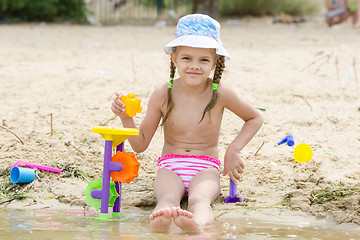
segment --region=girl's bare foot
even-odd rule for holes
[[[151,231],[156,232],[167,232],[169,229],[170,225],[172,221],[172,212],[170,208],[163,208],[165,209],[160,209],[155,211],[149,216],[150,220],[150,225]]]
[[[174,220],[174,223],[179,227],[185,232],[190,233],[199,233],[203,230],[202,229],[200,226],[195,220],[192,213],[188,211],[182,209],[178,207],[173,207],[172,209],[171,207],[172,216]]]

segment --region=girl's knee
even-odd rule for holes
[[[211,203],[209,199],[207,199],[203,196],[202,196],[199,194],[194,193],[194,194],[189,195],[188,199],[188,203],[189,207],[191,205],[203,204],[206,205],[210,205]]]
[[[214,188],[206,193],[205,193],[202,191],[191,191],[193,192],[189,193],[188,200],[188,204],[191,205],[202,204],[206,205],[210,205],[220,194],[220,186],[214,186]]]

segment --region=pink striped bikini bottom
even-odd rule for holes
[[[194,176],[199,172],[205,169],[212,167],[216,168],[220,173],[221,162],[214,158],[205,156],[185,155],[172,154],[168,154],[158,159],[158,169],[165,168],[170,170],[176,173],[180,177],[183,182],[185,187],[185,191],[187,192],[189,184]]]

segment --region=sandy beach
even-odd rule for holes
[[[264,120],[263,127],[241,153],[247,167],[238,190],[245,201],[239,204],[223,204],[224,199],[229,195],[229,180],[227,176],[221,178],[222,192],[213,207],[217,215],[224,217],[241,217],[245,211],[258,215],[281,215],[283,220],[296,216],[340,223],[360,223],[359,192],[360,166],[360,30],[352,29],[350,22],[329,29],[321,17],[314,17],[301,24],[271,24],[271,18],[247,18],[236,21],[222,21],[222,42],[233,58],[228,61],[222,82],[233,87],[247,101],[259,110]],[[0,205],[6,208],[37,209],[41,208],[82,210],[86,203],[84,193],[89,181],[102,176],[104,141],[100,135],[91,132],[92,127],[104,124],[111,127],[122,127],[119,118],[111,120],[114,116],[110,108],[115,92],[134,93],[142,100],[143,111],[134,118],[139,124],[145,114],[150,95],[154,89],[169,78],[169,58],[163,51],[163,46],[173,38],[175,26],[158,28],[151,26],[105,26],[101,27],[60,24],[20,24],[16,25],[0,25],[0,109],[2,124],[0,130],[1,202],[25,195],[26,199],[9,201]],[[152,187],[162,146],[162,133],[160,128],[146,152],[135,155],[141,164],[138,177],[129,184],[123,184],[122,207],[139,207],[150,211],[155,203]],[[9,179],[9,168],[18,160],[64,169],[61,174],[39,171],[34,182],[24,185],[10,184]],[[238,133],[243,122],[226,110],[223,121],[219,145],[221,162],[227,147]],[[297,163],[293,158],[294,148],[301,143],[308,143],[314,152],[312,160],[306,163]],[[317,202],[312,191],[325,189],[342,191],[341,199],[331,202]],[[295,146],[279,145],[275,144],[288,134],[293,134]],[[7,128],[23,140],[22,144]],[[130,146],[125,142],[125,150],[131,152]]]

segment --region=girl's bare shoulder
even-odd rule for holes
[[[152,94],[152,95],[161,96],[166,96],[167,94],[168,87],[168,83],[162,83],[160,86],[156,87]]]
[[[220,83],[218,87],[218,91],[219,95],[221,101],[226,105],[227,102],[233,100],[231,99],[237,98],[239,97],[235,90],[229,86],[222,83]]]
[[[155,102],[160,103],[162,104],[167,97],[167,93],[168,87],[167,83],[164,83],[159,86],[155,88],[155,89],[152,93],[150,98],[150,102]]]

